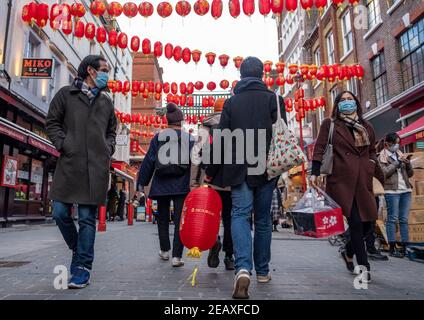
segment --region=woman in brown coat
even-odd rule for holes
[[[332,199],[340,205],[344,215],[348,220],[350,232],[350,238],[346,246],[346,251],[342,254],[349,271],[354,272],[353,256],[355,255],[359,265],[364,266],[370,271],[370,267],[363,238],[370,228],[373,221],[377,220],[377,211],[375,199],[373,193],[373,180],[376,164],[375,135],[372,126],[363,119],[361,106],[357,98],[350,92],[344,91],[335,98],[332,117],[323,121],[314,149],[311,182],[312,186],[317,187],[317,178],[320,174],[321,165],[327,144],[331,125],[334,124],[333,140],[334,156],[332,174],[326,177],[326,191]],[[372,279],[368,271],[368,280]]]

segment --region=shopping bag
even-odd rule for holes
[[[300,235],[317,238],[323,238],[345,233],[345,225],[341,207],[322,190],[318,188],[319,189],[310,188],[305,193],[292,210],[293,221],[295,234]]]
[[[272,128],[272,138],[268,155],[267,164],[267,169],[268,179],[272,179],[307,161],[306,157],[301,149],[293,132],[289,130],[285,122],[281,117],[279,97],[276,93],[277,105],[277,119]]]

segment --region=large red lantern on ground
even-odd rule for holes
[[[188,64],[191,60],[191,52],[189,48],[184,48],[182,52],[182,59],[184,63]]]
[[[131,18],[129,19],[136,17],[138,13],[138,7],[135,3],[131,2],[128,2],[124,4],[123,8],[123,12],[126,17]]]
[[[155,57],[158,58],[162,56],[163,52],[163,46],[161,42],[159,41],[158,41],[154,43],[154,49],[153,49]]]
[[[215,61],[216,55],[215,53],[210,52],[206,54],[205,55],[207,59],[207,63],[212,67],[212,65],[213,65]]]
[[[237,69],[240,69],[240,67],[243,61],[243,57],[238,56],[234,58],[233,57],[234,64]]]
[[[138,52],[140,48],[140,38],[137,36],[133,36],[131,39],[130,46],[132,51],[134,52]]]
[[[74,36],[79,39],[80,39],[84,36],[85,30],[85,23],[80,20],[79,20],[75,22],[74,29]]]
[[[203,89],[204,87],[204,85],[202,81],[197,81],[194,85],[195,89],[199,91]]]
[[[172,58],[173,56],[173,51],[174,49],[172,44],[168,43],[165,46],[165,56],[168,60]]]
[[[217,19],[221,17],[223,9],[223,4],[222,0],[213,0],[211,4],[211,14],[214,19]]]
[[[157,12],[162,18],[166,18],[170,16],[171,15],[173,10],[172,5],[168,2],[164,1],[166,2],[160,2],[157,7]]]
[[[174,47],[173,54],[174,60],[177,62],[181,61],[182,57],[182,48],[178,45]]]
[[[92,14],[98,17],[103,15],[104,14],[106,10],[106,6],[104,2],[102,1],[96,0],[92,2],[90,6],[90,10]]]
[[[222,204],[220,196],[213,188],[201,187],[190,192],[185,199],[181,218],[180,231],[180,237],[182,242],[189,250],[189,256],[198,257],[201,251],[209,250],[216,242],[217,237],[220,225],[221,217]]]
[[[185,17],[190,14],[191,10],[191,5],[188,1],[182,0],[183,1],[178,1],[176,4],[175,9],[178,15],[179,15],[184,18]]]
[[[101,43],[105,43],[107,38],[107,32],[105,28],[103,27],[98,27],[96,31],[96,38],[97,42]]]
[[[117,40],[118,34],[116,30],[113,29],[109,31],[108,38],[110,46],[115,47],[117,46]]]
[[[290,12],[294,12],[297,8],[298,4],[298,0],[286,0],[286,10]]]
[[[208,81],[207,88],[208,90],[212,91],[216,89],[216,83],[212,81],[210,81],[209,83]]]
[[[149,39],[145,38],[144,40],[143,38],[142,45],[142,50],[143,54],[148,55],[151,53],[151,41]]]
[[[228,62],[230,57],[228,55],[224,54],[223,54],[218,57],[218,58],[220,62],[220,64],[224,69],[228,64]]]
[[[313,0],[300,0],[300,4],[302,8],[308,12],[310,11],[313,6]]]
[[[140,15],[147,19],[148,17],[152,16],[152,15],[154,11],[154,6],[149,2],[142,2],[139,6],[139,11]]]
[[[81,3],[73,3],[71,7],[71,15],[75,17],[77,20],[81,18],[85,15],[86,11],[84,5]]]
[[[259,13],[265,17],[271,12],[271,1],[269,0],[260,0],[258,1],[259,9]]]
[[[229,81],[227,80],[224,80],[220,81],[220,87],[224,90],[226,90],[229,86]]]
[[[206,0],[197,0],[194,5],[194,10],[197,15],[202,16],[206,15],[209,11],[210,7],[209,2]]]
[[[128,46],[128,36],[124,33],[123,32],[119,34],[118,37],[117,42],[118,40],[118,47],[122,50],[126,49]]]
[[[88,40],[92,41],[95,37],[96,33],[96,28],[94,24],[90,22],[86,24],[85,31],[85,36]]]
[[[274,14],[281,15],[282,12],[284,8],[284,0],[271,0],[271,9]]]
[[[112,1],[114,2],[109,3],[107,7],[107,11],[110,17],[111,15],[112,19],[116,19],[118,17],[122,15],[123,9],[122,5],[118,2],[116,1]]]
[[[237,18],[240,15],[241,11],[240,1],[238,0],[229,0],[228,6],[229,4],[229,10],[230,14],[233,18]]]
[[[200,60],[202,52],[199,50],[193,50],[192,52],[191,50],[192,58],[192,59],[195,63],[197,65]]]
[[[255,10],[255,4],[254,0],[243,0],[242,3],[243,10],[244,14],[250,17],[250,16],[254,14]]]

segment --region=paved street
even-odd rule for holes
[[[95,247],[96,255],[92,277],[92,284],[84,290],[55,290],[52,283],[56,276],[53,272],[54,266],[64,264],[68,267],[70,260],[70,253],[63,241],[55,225],[28,226],[0,229],[0,299],[189,299],[230,299],[234,273],[224,270],[223,263],[216,269],[207,269],[205,253],[202,258],[197,287],[192,288],[188,280],[196,262],[185,259],[186,265],[182,268],[172,268],[170,262],[160,261],[157,254],[158,243],[156,226],[149,223],[135,222],[135,226],[129,227],[123,222],[109,223],[107,232],[98,234]],[[329,245],[327,241],[294,236],[289,230],[273,234],[272,255],[272,280],[269,284],[261,285],[252,280],[251,299],[424,299],[424,265],[406,260],[392,259],[388,262],[372,262],[373,281],[368,290],[356,290],[353,286],[353,276],[347,272],[336,248]],[[3,262],[30,262],[17,267],[9,267]]]

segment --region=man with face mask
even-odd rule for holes
[[[58,160],[49,197],[53,202],[53,216],[68,246],[72,251],[72,259],[70,268],[71,278],[69,282],[69,288],[83,288],[89,284],[92,265],[94,257],[94,246],[96,221],[95,217],[98,206],[105,205],[109,181],[109,172],[111,157],[114,152],[117,122],[114,110],[114,106],[107,87],[109,67],[106,61],[101,56],[91,55],[83,59],[78,69],[78,75],[71,85],[61,88],[51,102],[46,123],[47,135],[61,155]],[[78,204],[78,216],[79,230],[78,232],[71,217],[71,208],[73,204]]]

